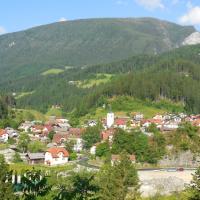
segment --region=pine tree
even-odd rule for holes
[[[116,200],[124,200],[126,199],[128,194],[130,193],[131,195],[131,199],[136,199],[139,195],[138,188],[139,190],[139,181],[136,169],[129,159],[129,158],[126,154],[122,154],[121,157],[120,162],[115,163],[112,167],[110,164],[104,167],[100,172],[99,176],[100,194],[100,199],[105,200],[115,199]]]
[[[48,193],[51,189],[51,187],[52,186],[48,185],[47,179],[44,175],[43,177],[41,171],[32,169],[34,170],[28,171],[27,170],[23,177],[22,175],[22,177],[21,180],[23,192],[24,199],[27,200],[36,200],[38,196],[39,197],[43,197],[48,194]]]

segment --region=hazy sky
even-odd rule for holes
[[[55,22],[61,20],[68,20],[86,18],[111,17],[154,17],[171,21],[181,24],[186,25],[195,25],[200,31],[200,0],[0,0],[0,34],[22,30],[35,26]]]

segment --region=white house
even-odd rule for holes
[[[69,154],[67,150],[65,148],[61,147],[51,147],[53,148],[49,148],[45,154],[45,164],[52,166],[53,165],[65,164],[66,163],[69,161]]]
[[[77,138],[76,140],[76,144],[75,142],[73,149],[75,152],[81,152],[83,149],[83,140],[81,138]]]
[[[106,123],[108,128],[112,127],[114,124],[114,113],[110,112],[108,113],[107,114],[107,123]]]
[[[96,153],[96,145],[93,145],[90,149],[90,153],[91,155],[95,155]]]
[[[89,121],[88,122],[88,126],[93,127],[97,125],[97,122],[95,120],[91,120]]]
[[[35,124],[33,122],[25,121],[27,122],[22,123],[19,127],[18,129],[23,131],[28,132],[28,130]]]
[[[3,129],[0,129],[0,141],[3,142],[7,142],[9,137],[8,134],[9,133],[5,133],[7,132]]]

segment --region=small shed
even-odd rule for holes
[[[33,165],[34,164],[44,164],[45,154],[43,153],[28,153],[26,157],[27,157],[27,159],[28,163]]]

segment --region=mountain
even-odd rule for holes
[[[0,72],[1,82],[5,79],[13,81],[13,79],[26,77],[30,75],[37,75],[51,68],[63,68],[66,66],[83,66],[110,62],[124,59],[134,55],[143,54],[158,54],[180,46],[186,38],[195,31],[194,27],[188,26],[182,26],[169,22],[151,18],[126,18],[122,19],[90,19],[59,22],[29,29],[21,32],[11,33],[0,36]]]

